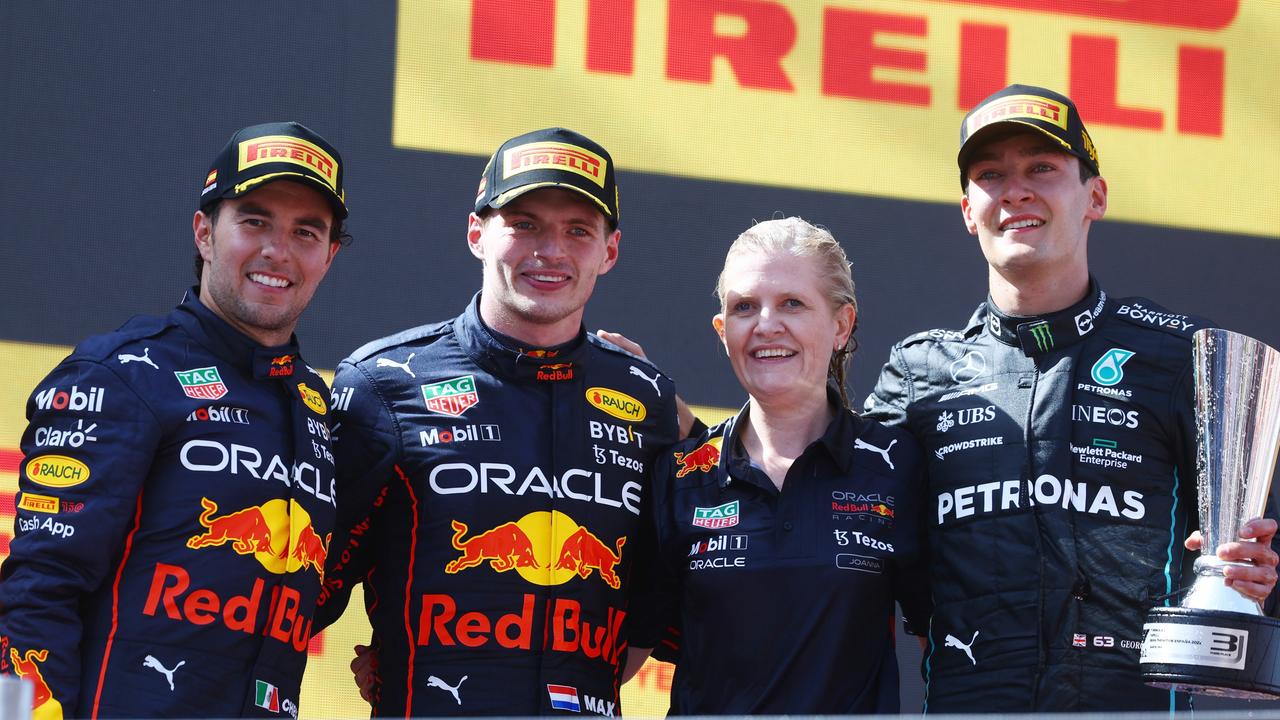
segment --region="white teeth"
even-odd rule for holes
[[[783,348],[772,348],[755,351],[754,356],[758,358],[787,357],[794,355],[794,352]]]
[[[528,276],[535,280],[547,282],[557,282],[563,280],[563,276],[556,275],[531,274]]]
[[[249,276],[252,281],[272,287],[283,288],[288,287],[291,283],[286,280],[265,275],[258,273],[251,273]]]
[[[1043,221],[1032,219],[1029,219],[1021,221],[1011,222],[1005,225],[1005,229],[1018,229],[1028,227],[1037,227],[1043,225]]]

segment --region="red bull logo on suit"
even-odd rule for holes
[[[456,520],[450,522],[454,532],[451,545],[462,554],[445,565],[445,573],[455,574],[487,563],[491,570],[499,573],[514,570],[528,582],[542,586],[560,585],[576,577],[585,580],[595,574],[611,588],[619,589],[621,582],[616,570],[626,539],[625,535],[617,538],[612,549],[591,531],[560,511],[539,511],[481,532],[472,532],[466,523]]]

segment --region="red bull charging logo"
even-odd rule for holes
[[[558,511],[538,511],[466,538],[471,529],[458,519],[451,522],[454,533],[451,545],[462,554],[445,565],[446,573],[453,574],[488,563],[490,569],[496,572],[515,571],[528,582],[545,586],[562,584],[576,576],[585,580],[595,573],[612,588],[617,589],[621,583],[616,571],[626,540],[626,536],[618,537],[612,549],[586,528],[578,525],[572,518]]]
[[[719,462],[722,437],[717,436],[710,439],[691,452],[687,453],[676,452],[672,455],[677,465],[676,478],[681,478],[694,471],[710,472]]]
[[[262,504],[219,514],[218,504],[206,497],[201,499],[202,510],[197,519],[205,531],[186,540],[187,547],[195,549],[228,545],[239,555],[251,555],[268,571],[277,574],[309,569],[323,575],[324,562],[331,534],[326,534],[323,539],[316,533],[306,510],[294,500],[274,499]]]
[[[34,686],[33,709],[33,720],[62,720],[63,710],[58,700],[54,698],[50,687],[43,677],[39,664],[45,662],[48,657],[48,649],[28,649],[25,654],[20,654],[16,648],[9,647],[9,651],[13,667],[17,675],[31,682]]]

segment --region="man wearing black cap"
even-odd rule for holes
[[[866,416],[907,426],[925,447],[932,509],[930,544],[935,608],[925,657],[928,712],[989,712],[1155,710],[1187,706],[1188,698],[1141,683],[1138,659],[1145,613],[1155,605],[1176,604],[1176,593],[1189,582],[1191,556],[1181,542],[1196,525],[1195,446],[1190,338],[1206,320],[1168,311],[1144,298],[1111,298],[1089,273],[1087,231],[1107,209],[1107,182],[1100,176],[1097,151],[1071,99],[1043,88],[1013,85],[990,96],[965,117],[959,154],[964,219],[989,264],[989,295],[962,330],[930,330],[896,344],[866,407]],[[1226,544],[1221,557],[1258,563],[1228,569],[1229,583],[1244,595],[1263,600],[1275,585],[1277,555],[1268,548],[1277,528],[1273,520],[1253,520],[1241,534],[1261,542]]]
[[[28,402],[14,539],[0,575],[0,672],[24,676],[36,685],[34,717],[216,717],[296,715],[298,694],[336,501],[324,381],[302,360],[292,330],[338,251],[345,216],[342,158],[325,140],[297,122],[248,126],[234,134],[207,174],[193,225],[200,283],[165,317],[135,317],[113,333],[88,338],[41,382]]]
[[[505,141],[485,168],[467,230],[467,248],[483,264],[483,286],[462,314],[449,321],[417,327],[366,345],[338,366],[334,384],[335,442],[342,507],[317,622],[329,622],[340,614],[353,584],[362,582],[378,655],[378,681],[372,696],[374,715],[531,715],[584,712],[611,716],[618,714],[619,664],[626,647],[627,581],[636,550],[645,475],[656,453],[677,439],[675,388],[653,365],[583,331],[582,313],[599,277],[613,268],[619,253],[618,204],[613,162],[603,147],[576,132],[553,127]]]

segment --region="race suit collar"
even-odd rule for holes
[[[294,368],[305,365],[299,354],[296,336],[291,335],[289,344],[268,347],[261,345],[232,326],[202,303],[199,299],[199,285],[190,287],[173,313],[177,322],[218,356],[233,366],[252,374],[256,378],[276,378],[287,379],[295,374]]]
[[[851,468],[855,440],[867,424],[859,416],[841,405],[838,393],[833,386],[827,385],[828,403],[837,408],[836,415],[819,438],[808,446],[800,457],[813,453],[815,445],[824,448],[832,460],[843,473]],[[720,485],[725,488],[731,480],[744,481],[777,493],[776,488],[762,471],[753,468],[751,459],[747,454],[740,438],[741,431],[749,414],[750,403],[748,401],[737,415],[728,421],[724,431],[722,447],[728,449],[722,453],[721,462],[725,471]]]
[[[1027,317],[1007,314],[1000,311],[989,296],[971,320],[971,325],[985,325],[987,332],[1004,344],[1019,348],[1028,356],[1034,356],[1071,345],[1092,332],[1107,303],[1107,295],[1091,275],[1089,290],[1084,298],[1068,308],[1044,315]]]
[[[454,327],[460,345],[473,360],[489,371],[509,378],[528,379],[540,382],[560,382],[573,380],[580,370],[577,365],[587,345],[585,329],[581,325],[575,338],[564,344],[543,348],[522,346],[521,341],[498,332],[485,324],[479,311],[480,293],[476,293],[466,311],[456,319]]]

